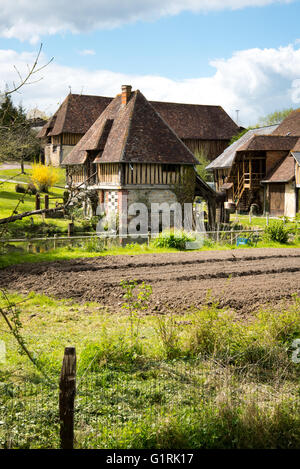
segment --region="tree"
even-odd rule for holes
[[[14,67],[19,78],[19,83],[13,82],[11,89],[7,88],[5,92],[1,94],[0,91],[0,103],[2,98],[6,96],[13,94],[26,85],[32,84],[41,80],[43,78],[40,78],[34,81],[30,81],[33,76],[42,70],[50,64],[54,60],[53,56],[46,64],[39,67],[38,65],[43,45],[41,42],[37,55],[34,62],[32,66],[27,65],[27,73],[24,78],[15,65]]]
[[[15,82],[2,93],[0,91],[0,162],[6,159],[20,160],[22,172],[24,172],[24,167],[23,163],[24,159],[30,159],[34,156],[38,156],[40,149],[40,144],[31,128],[29,123],[26,119],[26,115],[22,106],[15,107],[12,102],[11,97],[12,94],[19,91],[24,86],[29,85],[41,80],[41,78],[32,81],[32,77],[42,70],[52,62],[53,56],[45,65],[39,66],[39,61],[42,48],[41,43],[38,52],[32,66],[27,66],[27,72],[25,76],[22,76],[18,69],[14,66],[19,79],[18,83]]]
[[[35,134],[32,130],[30,124],[26,118],[25,111],[20,104],[17,108],[13,103],[10,95],[5,95],[5,96],[0,107],[0,161],[9,160],[20,161],[22,170],[23,173],[23,160],[30,160],[39,155],[40,149],[40,143]]]
[[[207,157],[204,151],[203,150],[201,151],[197,151],[195,152],[195,156],[198,161],[198,165],[197,163],[196,168],[198,174],[202,179],[203,180],[207,182],[211,182],[213,180],[212,177],[212,173],[211,173],[205,169],[209,165],[210,161]]]
[[[234,142],[238,140],[245,134],[250,130],[254,129],[255,127],[248,127],[244,129],[240,132],[232,137],[229,143],[229,145],[233,144]],[[257,127],[259,126],[255,126]]]
[[[1,126],[8,127],[13,123],[20,123],[25,121],[26,119],[24,112],[21,105],[19,108],[18,108],[13,105],[12,99],[10,95],[7,95],[3,96],[0,108],[0,118]]]
[[[294,109],[292,108],[286,108],[286,109],[274,111],[274,112],[267,115],[259,119],[258,124],[260,126],[268,126],[278,124],[282,122]]]
[[[24,173],[23,159],[27,155],[32,154],[32,149],[38,142],[35,135],[32,131],[29,124],[26,120],[25,114],[22,106],[19,106],[17,113],[15,108],[12,103],[10,96],[26,85],[32,84],[43,79],[40,78],[34,81],[29,80],[53,61],[53,56],[49,62],[39,68],[38,64],[42,48],[42,43],[33,64],[31,67],[27,66],[27,72],[24,78],[15,66],[19,79],[19,83],[14,84],[3,93],[0,92],[0,103],[2,111],[0,118],[0,160],[6,156],[15,156],[20,155],[21,159],[21,165],[22,173]],[[17,210],[20,204],[24,202],[26,192],[19,200],[10,217],[0,220],[0,224],[4,224],[4,228],[0,234],[0,237],[3,237],[8,226],[8,223],[36,214],[48,213],[57,211],[60,207],[58,206],[54,209],[45,209],[18,214]],[[68,207],[72,199],[72,190],[70,196],[62,208]]]

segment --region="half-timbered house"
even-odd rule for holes
[[[194,154],[203,153],[210,161],[218,156],[228,145],[231,138],[239,132],[239,128],[221,106],[171,103],[167,102],[149,101],[162,118],[173,129],[176,134]],[[39,133],[43,143],[46,163],[58,166],[88,130],[113,99],[109,97],[69,94],[57,111]]]
[[[217,190],[226,191],[226,200],[234,204],[239,211],[247,212],[253,203],[262,212],[267,212],[272,216],[283,216],[294,217],[299,209],[299,193],[300,183],[299,179],[300,143],[300,112],[296,109],[279,125],[260,128],[250,130],[230,146],[217,158],[206,167],[213,172]]]
[[[130,86],[123,86],[121,95],[116,96],[67,156],[63,159],[63,164],[66,168],[68,185],[73,187],[83,185],[96,194],[98,203],[105,203],[106,211],[122,212],[125,198],[128,207],[135,202],[142,202],[149,206],[153,203],[163,203],[172,204],[178,201],[181,185],[186,185],[186,196],[184,202],[193,202],[195,194],[203,195],[209,203],[211,219],[213,219],[212,211],[215,207],[215,192],[198,177],[194,168],[197,162],[193,154],[156,110],[152,104],[145,98],[139,90],[132,92]]]

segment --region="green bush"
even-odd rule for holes
[[[183,351],[181,347],[178,326],[176,322],[173,317],[164,316],[157,318],[157,323],[156,332],[162,344],[166,358],[171,359],[178,358],[184,355]]]
[[[216,243],[213,239],[209,238],[204,238],[203,241],[203,247],[207,247],[210,248],[215,246],[216,244]]]
[[[27,187],[27,189],[28,193],[32,195],[36,195],[38,191],[36,187],[33,183],[29,183]]]
[[[15,187],[15,191],[18,193],[26,193],[27,189],[24,185],[20,184],[17,184]]]
[[[84,242],[83,246],[83,250],[86,252],[104,252],[106,249],[104,242],[105,241],[99,238],[93,238],[89,240]]]
[[[286,226],[284,222],[282,221],[274,221],[270,223],[270,225],[265,228],[264,237],[267,241],[273,241],[285,244],[288,242],[289,234],[292,232],[290,228]]]
[[[292,341],[300,336],[300,326],[299,303],[299,298],[295,296],[294,297],[295,304],[289,310],[275,311],[271,309],[259,312],[253,327],[257,331],[260,336],[265,336],[267,335],[277,342],[282,345],[290,344]]]
[[[184,250],[186,249],[186,243],[191,242],[196,239],[191,235],[182,230],[171,230],[173,231],[166,230],[159,234],[157,238],[153,240],[154,247],[173,248],[173,249]]]
[[[87,232],[91,232],[96,230],[98,222],[102,218],[98,216],[93,216],[93,217],[89,219],[85,219],[81,221],[82,230]]]

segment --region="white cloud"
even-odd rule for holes
[[[112,28],[122,24],[142,20],[153,20],[166,15],[176,15],[183,11],[202,12],[230,9],[235,10],[247,7],[264,6],[276,3],[290,3],[295,0],[128,0],[124,1],[116,0],[86,0],[82,2],[70,0],[35,0],[17,0],[13,1],[0,0],[0,36],[8,38],[16,38],[33,42],[37,41],[41,35],[50,34],[55,34],[59,32],[70,31],[75,33],[84,32],[101,28]]]
[[[300,49],[293,45],[275,49],[252,49],[236,52],[228,60],[222,59],[215,60],[210,63],[215,69],[215,74],[211,77],[200,77],[175,81],[166,77],[147,75],[130,75],[103,70],[90,71],[83,68],[74,68],[52,63],[41,72],[42,80],[29,86],[22,88],[22,93],[13,97],[16,102],[21,101],[27,109],[37,107],[48,113],[54,112],[68,93],[70,86],[73,93],[93,94],[107,96],[114,96],[120,92],[121,84],[131,84],[134,89],[139,89],[150,100],[156,100],[221,105],[235,119],[235,109],[240,109],[240,123],[244,125],[253,124],[262,116],[275,110],[297,105],[300,100]],[[21,72],[25,73],[28,63],[33,63],[34,54],[24,52],[20,54],[12,50],[0,50],[0,68],[3,72],[0,83],[0,89],[4,90],[5,82],[10,84],[17,79],[14,64]],[[41,56],[41,64],[47,61],[46,57]]]
[[[85,56],[89,56],[89,55],[91,56],[96,54],[96,52],[94,50],[90,49],[86,49],[78,51],[79,55]]]

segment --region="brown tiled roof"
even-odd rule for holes
[[[121,99],[120,95],[112,101],[111,102],[100,116],[88,130],[63,161],[62,164],[71,165],[84,163],[88,155],[87,150],[103,150],[101,145],[102,141],[101,137],[103,136],[105,131],[107,128],[107,121],[113,121],[117,114],[120,107]]]
[[[219,106],[184,104],[153,101],[150,102],[161,116],[173,129],[178,136],[183,139],[228,140],[234,135],[239,132],[239,128],[223,109]],[[65,100],[49,122],[45,125],[38,135],[41,138],[46,136],[57,135],[64,132],[84,134],[91,126],[112,100],[113,98],[83,95],[69,94]]]
[[[256,151],[288,151],[292,149],[297,142],[298,138],[291,136],[276,136],[272,135],[255,135],[248,141],[237,150],[240,151],[251,151],[249,150]]]
[[[273,135],[277,135],[286,136],[287,134],[293,136],[299,136],[300,138],[300,108],[290,113],[279,125],[273,133]]]
[[[28,119],[28,121],[30,125],[30,127],[43,127],[48,121],[47,119],[43,119],[38,117],[36,118]]]
[[[269,135],[278,126],[269,126],[267,127],[262,127],[249,130],[244,134],[237,140],[224,150],[224,152],[211,162],[206,168],[206,169],[210,170],[214,170],[224,168],[228,168],[232,167],[233,163],[234,163],[237,152],[244,146],[252,139],[254,135]]]
[[[64,165],[80,164],[85,161],[88,151],[96,156],[95,162],[121,162],[191,164],[196,165],[197,161],[191,152],[145,98],[139,90],[133,92],[126,106],[121,106],[121,97],[117,96],[109,105],[70,153],[63,162]]]
[[[299,137],[295,145],[292,150],[292,151],[296,152],[300,152],[300,139]]]
[[[221,106],[186,104],[152,101],[151,103],[164,120],[168,123],[180,138],[190,139],[221,140],[230,140],[233,136],[239,132],[239,128],[224,110]]]
[[[52,116],[42,128],[37,135],[38,138],[41,138],[46,137],[51,128],[53,128],[54,123],[56,118],[56,114]]]
[[[261,182],[265,183],[271,183],[288,182],[292,180],[294,178],[295,174],[295,163],[294,159],[291,155],[287,155],[287,156],[280,160],[280,161],[276,167],[269,173],[264,181]]]
[[[112,98],[99,96],[82,95],[74,94],[69,94],[57,111],[47,124],[43,128],[37,136],[41,138],[47,136],[51,136],[58,135],[62,133],[67,133],[84,134],[91,126],[112,100]]]

